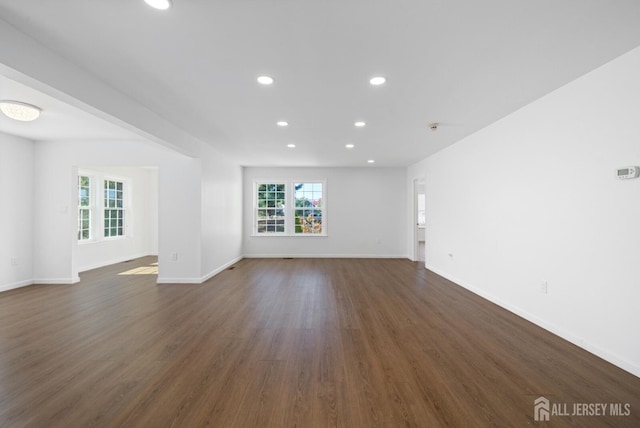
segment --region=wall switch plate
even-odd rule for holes
[[[174,252],[172,253],[171,254],[171,260],[173,261],[177,261],[178,259],[178,253]]]
[[[11,266],[16,266],[18,265],[18,261],[17,258],[11,258],[10,262]]]

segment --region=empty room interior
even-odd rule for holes
[[[533,426],[640,427],[640,215],[640,2],[467,0],[227,1],[150,0],[53,2],[0,0],[0,225],[0,427],[295,427],[512,427]]]

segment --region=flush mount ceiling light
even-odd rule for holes
[[[294,148],[297,146],[294,144],[288,144],[287,147],[290,148]]]
[[[259,76],[257,79],[258,83],[259,83],[263,85],[269,85],[273,84],[275,80],[272,77],[268,76]]]
[[[348,149],[351,149],[355,147],[354,144],[347,144],[344,146]]]
[[[285,127],[289,125],[289,123],[285,121],[279,121],[278,120],[277,125],[281,127]]]
[[[357,127],[363,127],[367,124],[363,121],[358,121],[353,124]]]
[[[150,6],[156,9],[161,10],[166,10],[170,8],[171,6],[171,0],[145,0],[146,3]]]
[[[367,161],[367,162],[371,164],[375,163],[375,160],[371,159]]]
[[[386,82],[386,78],[382,76],[375,76],[370,79],[370,84],[376,86],[384,84]]]
[[[18,121],[22,121],[27,122],[35,120],[39,117],[41,110],[40,108],[26,103],[15,101],[4,100],[0,102],[0,111],[10,118]]]

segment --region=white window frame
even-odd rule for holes
[[[253,187],[253,234],[256,236],[288,236],[290,232],[289,229],[289,221],[288,208],[290,205],[291,199],[288,194],[290,185],[287,180],[255,180]],[[258,201],[259,193],[259,185],[284,185],[284,191],[283,189],[285,203],[283,208],[279,208],[259,207]],[[259,211],[268,210],[268,209],[277,210],[282,209],[284,212],[284,230],[281,232],[271,231],[273,232],[259,232]]]
[[[291,207],[292,220],[293,226],[291,235],[300,237],[301,236],[327,236],[326,227],[326,200],[327,202],[326,193],[326,180],[293,180],[291,183],[291,196],[292,200]],[[321,206],[317,208],[301,207],[295,207],[295,193],[296,191],[295,186],[298,184],[322,184],[321,198],[322,202]],[[321,222],[321,233],[311,233],[297,232],[298,224],[296,224],[296,214],[298,210],[311,211],[319,210],[322,213]]]
[[[96,194],[95,177],[91,174],[80,172],[79,171],[77,183],[78,206],[77,215],[78,213],[77,241],[80,243],[86,243],[95,240],[95,220],[94,218],[96,209],[95,204]],[[89,205],[82,205],[81,202],[80,187],[81,189],[80,181],[82,177],[86,177],[89,181],[88,191]],[[83,230],[81,226],[82,222],[81,211],[88,211],[89,215],[89,229],[88,227],[89,237],[84,239],[80,237]]]
[[[128,236],[129,198],[130,193],[128,180],[126,179],[108,176],[103,176],[101,179],[101,201],[100,220],[99,224],[103,240],[114,240],[126,238]],[[105,213],[108,210],[122,211],[122,235],[113,235],[107,236],[105,232],[106,227],[104,222],[108,219]],[[122,207],[107,207],[106,200],[107,182],[122,183]]]
[[[327,181],[323,179],[256,179],[253,183],[253,191],[252,202],[253,212],[252,217],[253,221],[252,232],[252,236],[259,237],[327,237],[327,215],[328,211],[327,204]],[[295,185],[300,183],[318,183],[322,184],[322,233],[295,233]],[[261,207],[258,206],[258,186],[263,184],[284,184],[285,201],[284,206],[284,232],[258,232],[258,211]]]

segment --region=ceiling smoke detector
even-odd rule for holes
[[[436,131],[438,128],[439,124],[435,122],[433,123],[428,124],[429,129],[432,131]]]

